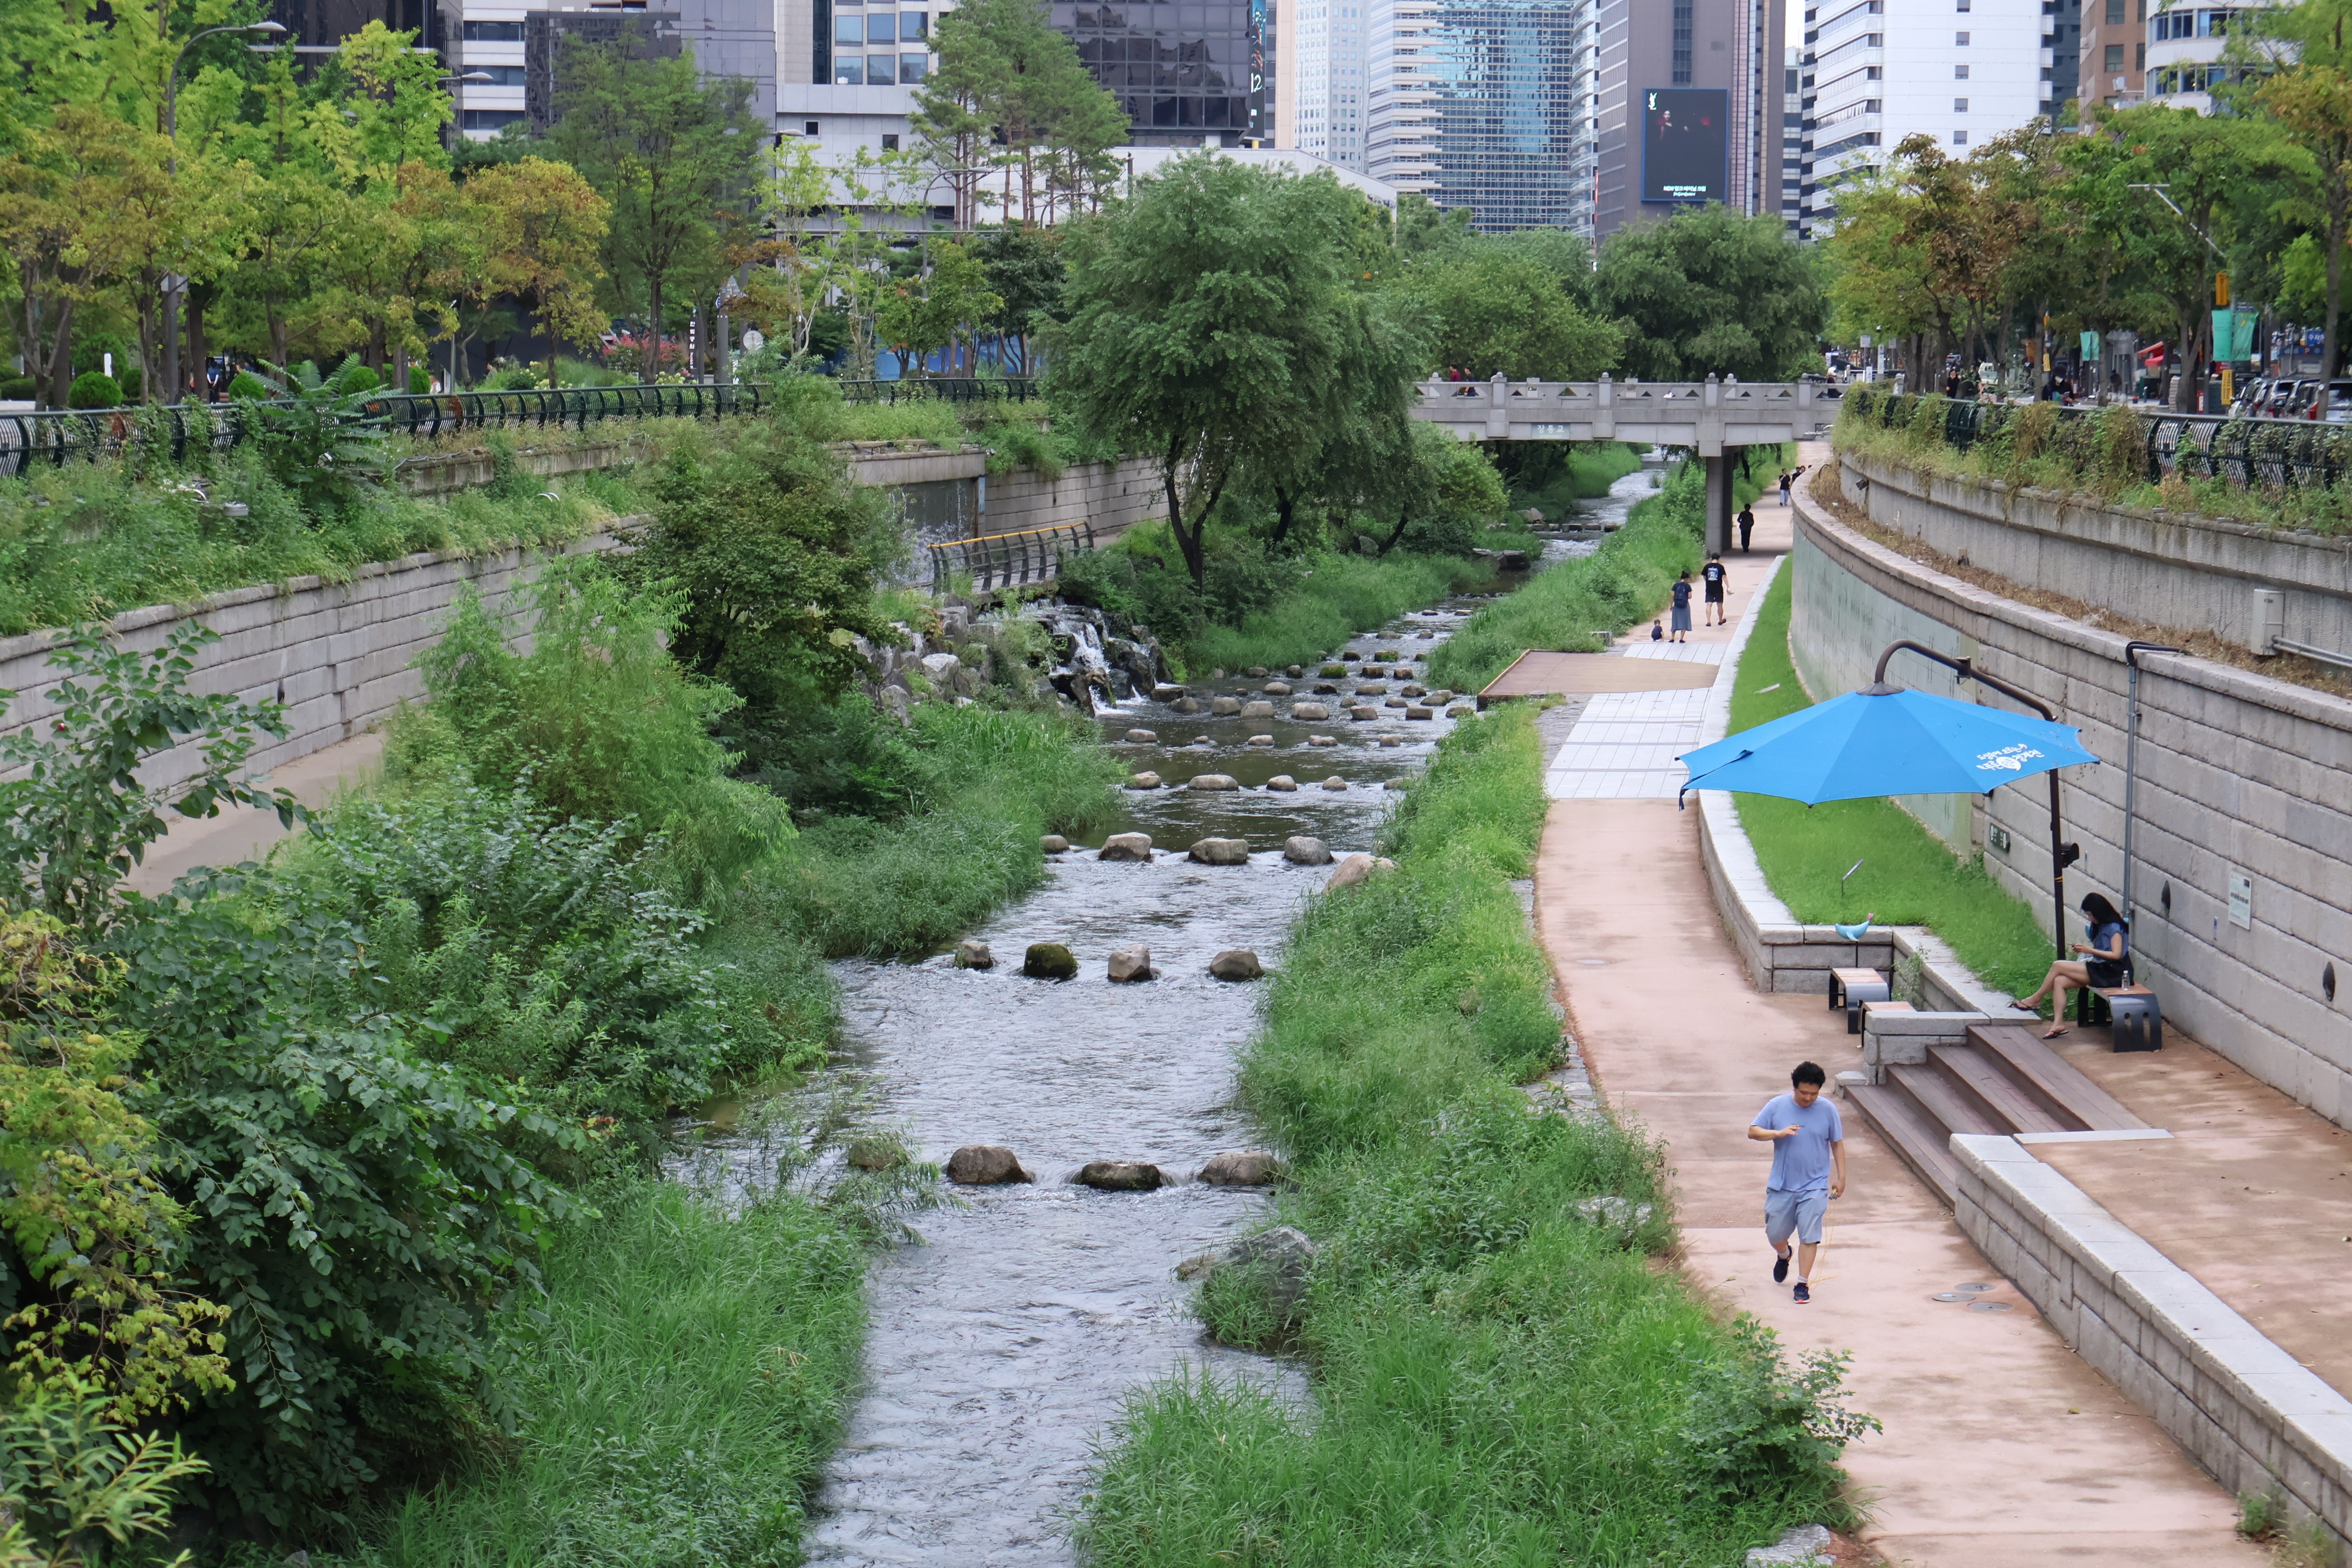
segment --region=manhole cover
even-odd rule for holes
[[[1954,1289],[1961,1292],[1979,1293],[1990,1292],[1998,1288],[1993,1284],[1976,1282],[1962,1282]]]
[[[1969,1310],[1988,1312],[2006,1312],[2012,1310],[2011,1303],[1984,1300],[1977,1300],[1969,1302]]]
[[[1975,1299],[1969,1295],[1959,1291],[1948,1291],[1934,1294],[1930,1300],[1944,1302],[1968,1301]]]

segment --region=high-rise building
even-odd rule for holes
[[[2076,91],[2079,106],[2126,107],[2143,100],[2148,48],[2148,0],[2091,0],[2081,7],[2077,51]]]
[[[343,39],[362,30],[371,21],[380,21],[390,30],[416,32],[418,47],[437,49],[445,43],[446,19],[428,0],[275,0],[269,10],[270,16],[289,30],[278,47],[291,47],[298,56],[316,57],[334,53]]]
[[[2053,125],[2064,117],[2064,106],[2077,99],[2081,68],[2085,0],[2043,0],[2045,37],[2042,76],[2048,113]]]
[[[1286,28],[1290,54],[1288,70],[1292,119],[1290,145],[1339,165],[1362,172],[1368,165],[1370,7],[1364,0],[1296,0]]]
[[[2229,34],[2251,5],[2208,6],[2187,5],[2156,10],[2146,17],[2145,45],[2134,45],[2135,58],[2139,49],[2145,47],[2145,68],[2142,77],[2146,100],[2210,114],[2214,105],[2210,89],[2231,72],[2221,62]]]
[[[1131,122],[1130,141],[1137,145],[1197,145],[1208,140],[1229,147],[1270,135],[1262,26],[1267,0],[1188,0],[1184,3],[1075,4],[1055,0],[1050,8],[1053,26],[1070,36],[1099,84],[1122,102]]]
[[[1598,134],[1594,233],[1599,238],[1634,222],[1661,219],[1685,207],[1717,202],[1742,214],[1778,213],[1782,205],[1785,79],[1784,0],[1598,0]]]
[[[1804,121],[1805,102],[1805,50],[1800,46],[1785,46],[1783,52],[1781,110],[1780,210],[1792,237],[1802,237],[1801,221],[1806,174]]]
[[[1926,134],[1948,155],[1965,158],[1972,149],[2052,112],[2054,89],[2050,0],[1822,0],[1806,11],[1812,99],[1806,132],[1811,169],[1806,228],[1816,238],[1832,223],[1839,184],[1882,169],[1892,150],[1912,135]]]
[[[1367,173],[1402,190],[1419,191],[1442,208],[1468,208],[1483,231],[1550,226],[1591,234],[1594,36],[1592,0],[1373,0],[1365,42],[1366,116],[1363,120]],[[1300,145],[1306,146],[1307,100],[1300,99]]]
[[[631,0],[623,5],[599,0],[462,0],[462,9],[449,19],[444,55],[454,74],[487,74],[490,82],[457,82],[452,89],[461,131],[475,140],[488,139],[519,120],[542,129],[551,120],[562,47],[567,38],[603,44],[625,42],[639,52],[658,58],[690,51],[706,75],[739,78],[752,84],[751,111],[762,126],[774,122],[779,113],[780,71],[785,62],[775,26],[782,7],[769,0]]]

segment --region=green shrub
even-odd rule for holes
[[[260,377],[247,370],[238,370],[231,379],[226,388],[226,395],[230,399],[249,400],[268,400],[278,395],[277,390]]]
[[[75,376],[68,388],[68,407],[75,409],[109,409],[123,405],[125,400],[121,387],[114,378],[100,371],[89,371]]]
[[[30,401],[37,395],[37,382],[30,375],[0,378],[0,400],[14,401]]]
[[[180,1258],[188,1278],[228,1308],[226,1351],[237,1381],[171,1424],[212,1467],[203,1494],[218,1511],[250,1527],[308,1533],[331,1525],[387,1475],[431,1471],[493,1438],[506,1408],[502,1371],[509,1353],[493,1322],[512,1303],[537,1294],[536,1237],[567,1205],[520,1151],[582,1145],[577,1132],[418,1050],[407,1021],[378,1011],[353,1016],[342,1003],[350,975],[368,959],[364,932],[318,906],[257,896],[246,879],[231,874],[185,881],[173,898],[146,906],[114,939],[128,969],[116,1013],[142,1040],[143,1096],[163,1141],[159,1174],[194,1216]]]
[[[740,701],[731,690],[683,671],[664,645],[677,626],[682,605],[677,594],[635,590],[618,582],[593,557],[570,557],[548,563],[528,592],[535,642],[530,655],[517,655],[509,645],[509,628],[490,617],[472,594],[460,596],[442,638],[418,660],[434,704],[398,721],[387,754],[387,771],[394,779],[431,777],[436,766],[452,761],[470,781],[500,794],[523,784],[554,813],[592,821],[626,820],[641,840],[657,835],[675,885],[691,904],[719,894],[791,836],[786,808],[769,793],[728,776],[735,760],[709,736],[709,723]]]

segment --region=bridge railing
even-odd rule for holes
[[[1094,550],[1096,543],[1090,522],[1082,522],[927,544],[933,595],[945,595],[958,575],[969,575],[973,592],[1043,584],[1055,579],[1066,556]]]

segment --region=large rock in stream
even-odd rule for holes
[[[1108,958],[1108,978],[1113,983],[1133,983],[1150,981],[1155,977],[1148,945],[1138,943],[1114,950]]]
[[[1318,866],[1331,863],[1333,857],[1323,840],[1310,836],[1296,836],[1286,839],[1282,851],[1285,861],[1304,866]]]
[[[983,970],[992,969],[994,962],[989,944],[978,939],[966,939],[959,943],[954,953],[954,966],[961,969]]]
[[[1097,854],[1097,859],[1105,861],[1148,862],[1153,858],[1152,842],[1149,836],[1138,831],[1109,836]]]
[[[1195,863],[1216,866],[1245,866],[1249,863],[1250,852],[1247,841],[1236,838],[1207,837],[1193,843],[1189,851],[1189,858]]]
[[[1240,785],[1233,776],[1221,773],[1205,773],[1193,776],[1187,786],[1193,791],[1207,792],[1223,792],[1239,790]]]
[[[1177,1272],[1181,1279],[1196,1279],[1223,1268],[1257,1266],[1265,1269],[1267,1279],[1268,1304],[1280,1318],[1289,1316],[1307,1289],[1318,1250],[1313,1240],[1292,1226],[1277,1226],[1180,1264]]]
[[[1281,1173],[1280,1163],[1275,1154],[1260,1151],[1222,1152],[1213,1156],[1197,1173],[1196,1180],[1205,1184],[1231,1186],[1252,1186],[1268,1184],[1277,1180]]]
[[[1326,884],[1326,891],[1332,891],[1367,882],[1376,872],[1395,869],[1395,862],[1386,858],[1375,858],[1368,853],[1351,853],[1342,859]]]
[[[1158,1166],[1148,1163],[1121,1161],[1094,1161],[1085,1165],[1073,1179],[1077,1184],[1105,1192],[1145,1192],[1156,1190],[1164,1184],[1164,1175]]]
[[[1077,962],[1068,947],[1061,943],[1043,942],[1030,944],[1025,951],[1023,973],[1028,977],[1064,981],[1076,978],[1078,973]]]
[[[1209,973],[1221,981],[1236,982],[1254,981],[1262,977],[1264,971],[1257,955],[1249,950],[1226,950],[1216,954],[1210,963]]]
[[[944,1173],[950,1183],[973,1185],[1030,1183],[1034,1179],[1021,1164],[1012,1149],[997,1145],[969,1145],[957,1149],[947,1161]]]

